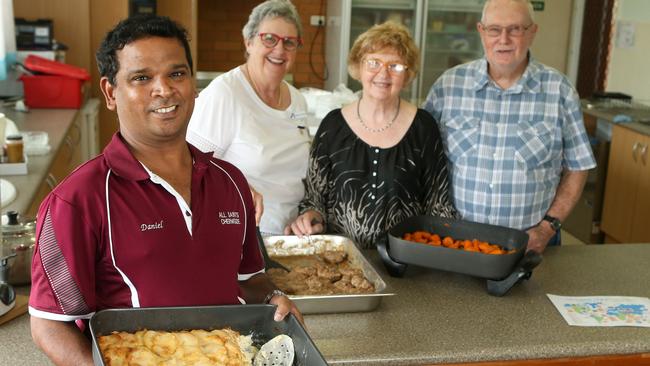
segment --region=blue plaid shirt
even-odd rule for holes
[[[530,58],[527,68],[518,82],[506,90],[502,89],[488,77],[486,59],[481,59],[450,69],[441,76],[432,87],[423,107],[437,119],[445,144],[445,149],[449,160],[455,206],[464,219],[519,229],[526,229],[536,225],[541,221],[554,199],[563,168],[574,171],[585,170],[595,167],[595,161],[584,127],[578,95],[564,75]]]

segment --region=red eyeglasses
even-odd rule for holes
[[[283,37],[273,33],[258,33],[263,45],[268,48],[272,48],[276,46],[281,39],[283,47],[286,51],[293,51],[302,45],[302,38],[298,37],[287,36]]]

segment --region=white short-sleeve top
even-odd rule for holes
[[[285,226],[297,216],[297,207],[304,194],[303,180],[306,174],[310,141],[306,128],[307,106],[305,99],[295,87],[287,84],[291,95],[291,105],[285,110],[276,110],[266,105],[257,95],[240,68],[240,66],[214,79],[199,95],[188,127],[187,140],[204,152],[213,151],[215,156],[233,164],[243,172],[250,185],[264,196],[264,212],[260,226],[262,233],[281,234]]]

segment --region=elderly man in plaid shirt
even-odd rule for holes
[[[529,235],[528,249],[542,253],[547,245],[559,245],[561,223],[570,213],[582,192],[587,176],[587,170],[596,166],[584,127],[577,93],[564,75],[536,61],[528,52],[539,26],[533,22],[533,7],[528,0],[486,0],[481,21],[478,26],[486,57],[456,67],[445,72],[432,87],[424,106],[438,121],[449,160],[455,204],[464,219],[525,230]]]

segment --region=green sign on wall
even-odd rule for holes
[[[545,6],[545,1],[541,0],[537,0],[539,1],[531,1],[532,4],[535,11],[543,11]]]

